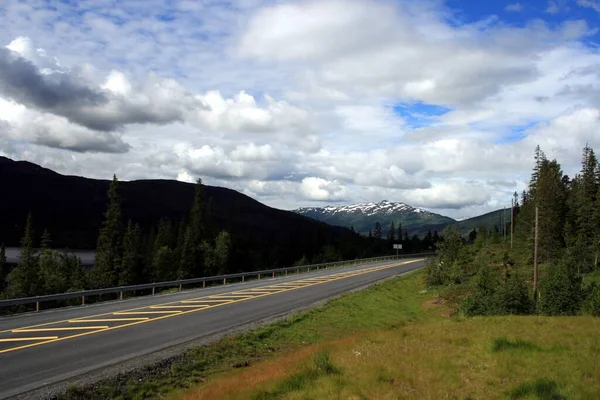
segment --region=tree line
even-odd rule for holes
[[[124,221],[118,179],[114,175],[107,192],[107,205],[98,234],[94,265],[90,268],[83,265],[78,257],[67,251],[52,250],[51,236],[47,231],[43,232],[39,247],[33,228],[33,216],[29,214],[21,242],[21,257],[18,265],[8,272],[4,247],[0,247],[0,296],[5,298],[24,297],[91,289],[164,281],[247,271],[257,266],[252,261],[254,249],[246,247],[242,236],[235,245],[236,238],[226,230],[219,230],[211,209],[211,203],[205,198],[201,179],[196,182],[193,201],[187,216],[178,221],[163,217],[153,226],[145,230],[133,220]],[[308,253],[296,261],[294,265],[337,261],[345,258],[366,257],[396,253],[392,248],[393,243],[403,243],[405,252],[415,252],[431,248],[437,237],[437,233],[431,233],[422,240],[415,235],[411,240],[401,226],[397,228],[392,224],[386,238],[373,235],[369,238],[362,237],[355,231],[349,230],[336,242],[326,243],[327,234],[321,226],[314,237],[298,237],[298,244],[290,242],[290,251],[298,245],[306,247],[324,243],[317,252],[306,249]],[[248,257],[245,263],[239,263],[240,255]],[[259,264],[259,268],[268,268],[272,266]],[[282,252],[279,248],[271,250]]]
[[[547,315],[574,315],[583,312],[600,315],[600,285],[583,283],[584,275],[598,270],[600,250],[600,165],[593,149],[586,145],[583,151],[580,171],[572,178],[565,174],[557,160],[549,160],[539,146],[535,149],[534,166],[528,188],[519,195],[514,194],[514,249],[507,248],[508,243],[490,239],[490,235],[479,230],[468,235],[473,246],[468,246],[468,241],[455,231],[447,231],[436,258],[431,260],[427,268],[429,285],[450,285],[471,283],[473,287],[472,294],[462,301],[461,311],[467,315],[527,314],[537,313]],[[503,243],[501,258],[494,257],[494,253],[498,248],[493,245]]]

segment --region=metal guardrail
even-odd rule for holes
[[[259,279],[263,276],[269,276],[274,278],[276,274],[287,274],[294,271],[299,274],[302,271],[318,270],[325,268],[342,266],[348,264],[357,264],[371,262],[384,261],[418,256],[421,257],[428,257],[436,253],[417,253],[415,254],[410,254],[376,257],[307,265],[240,273],[188,279],[163,282],[98,289],[87,290],[40,296],[0,300],[0,308],[14,306],[32,304],[36,304],[36,311],[39,311],[39,305],[43,302],[66,300],[77,298],[81,298],[81,305],[84,305],[86,297],[103,295],[108,294],[119,294],[119,299],[123,299],[123,293],[152,289],[153,296],[158,288],[178,287],[180,292],[184,285],[202,284],[203,289],[207,282],[222,282],[224,286],[228,280],[241,279],[243,283],[247,277],[255,276]]]

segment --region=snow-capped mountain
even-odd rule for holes
[[[436,230],[441,231],[446,225],[456,222],[451,218],[439,215],[420,208],[416,208],[404,203],[384,200],[379,202],[363,203],[351,205],[301,208],[294,210],[294,212],[334,225],[353,227],[358,231],[365,234],[374,228],[376,222],[381,223],[384,234],[388,231],[390,225],[393,221],[395,225],[402,224],[403,228],[411,236],[415,234],[421,235],[429,230]]]

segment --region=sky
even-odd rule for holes
[[[456,218],[469,217],[510,205],[511,194],[525,189],[532,170],[534,147],[539,144],[548,157],[557,159],[569,175],[578,172],[583,146],[600,147],[600,0],[509,1],[407,0],[309,0],[305,1],[247,0],[95,0],[87,1],[3,0],[0,4],[0,156],[30,161],[64,174],[103,179],[175,179],[233,188],[273,207],[285,209],[386,200],[399,201]]]

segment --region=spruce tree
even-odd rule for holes
[[[79,257],[72,253],[64,252],[61,256],[63,265],[66,272],[68,283],[68,291],[80,291],[88,288],[86,272],[83,266]]]
[[[34,296],[39,294],[39,269],[37,253],[34,247],[32,214],[29,213],[26,224],[25,232],[21,242],[20,260],[18,265],[10,273],[6,278],[7,284],[7,293],[9,297],[21,297]]]
[[[122,264],[122,234],[123,226],[122,222],[121,201],[117,191],[118,187],[118,181],[115,174],[109,187],[107,195],[108,199],[108,203],[107,210],[104,215],[105,217],[100,230],[96,250],[96,261],[92,273],[92,286],[98,288],[116,286],[119,280],[120,274],[120,268]]]
[[[217,236],[215,240],[214,257],[216,269],[216,274],[224,274],[228,272],[229,261],[230,257],[231,249],[231,239],[230,234],[226,231],[221,231]]]
[[[141,275],[142,263],[142,251],[141,230],[138,224],[134,225],[130,219],[123,240],[123,249],[122,266],[120,270],[119,280],[118,284],[121,286],[131,285],[139,282],[139,278]]]
[[[202,253],[202,242],[205,241],[205,225],[204,227],[205,217],[203,211],[205,211],[202,180],[198,179],[195,190],[194,200],[189,217],[189,222],[186,228],[181,254],[180,267],[178,273],[179,279],[184,279],[199,276],[204,272],[204,256]]]
[[[376,221],[373,233],[373,237],[377,239],[381,239],[382,237],[382,227],[380,223]]]
[[[564,229],[567,211],[567,189],[564,184],[562,172],[560,166],[556,160],[550,161],[544,160],[540,168],[535,197],[535,203],[539,211],[539,249],[540,259],[542,262],[551,260],[558,256],[564,247]]]
[[[394,221],[392,221],[389,228],[387,238],[390,243],[391,243],[395,242],[396,238],[396,230]]]
[[[402,224],[400,223],[398,223],[396,238],[398,241],[402,241],[403,237],[403,231]]]
[[[63,264],[60,259],[59,253],[51,248],[51,238],[49,233],[46,229],[42,236],[42,240],[41,244],[42,250],[39,257],[39,272],[40,294],[49,294],[62,293],[66,291],[68,287]]]
[[[5,286],[5,280],[6,270],[5,272],[7,262],[6,255],[6,249],[4,243],[0,246],[0,292],[1,294],[4,290]]]

